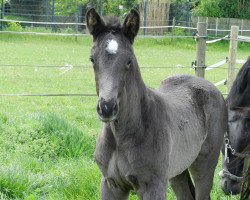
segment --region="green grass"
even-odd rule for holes
[[[74,199],[95,200],[99,199],[99,187],[101,174],[93,160],[93,155],[96,138],[101,127],[101,123],[96,114],[96,97],[6,97],[0,96],[0,199],[23,199],[30,200],[39,199],[59,200]],[[90,37],[75,38],[24,36],[4,35],[0,36],[0,94],[23,93],[86,93],[91,94],[95,93],[95,85],[92,67],[89,61],[90,50],[92,41]],[[145,83],[151,87],[158,87],[161,81],[171,75],[184,73],[194,75],[194,70],[190,68],[191,62],[195,60],[195,41],[177,40],[171,45],[169,39],[146,39],[138,38],[135,43],[135,51]],[[224,59],[228,54],[228,42],[222,42],[209,45],[207,49],[207,66]],[[215,179],[212,194],[212,199],[230,199],[235,200],[239,197],[225,197],[220,188],[220,180],[218,173],[221,168],[221,163],[219,163],[215,175]],[[206,72],[206,78],[214,83],[226,78],[227,69],[216,69]],[[246,59],[249,54],[249,45],[239,44],[237,58]],[[175,199],[172,191],[168,189],[168,199]],[[70,70],[64,73],[64,67],[70,65],[74,67]],[[58,66],[60,68],[50,67],[35,67],[39,65]],[[218,87],[222,92],[226,92],[226,86]],[[28,68],[14,65],[30,65]],[[131,199],[136,200],[136,196],[132,194]],[[159,68],[167,66],[167,69]]]

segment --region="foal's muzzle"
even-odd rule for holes
[[[115,120],[118,112],[118,106],[117,102],[114,98],[110,100],[106,100],[102,98],[101,97],[98,101],[97,108],[97,112],[99,116],[100,119],[104,122],[109,122]]]

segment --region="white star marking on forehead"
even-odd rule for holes
[[[106,51],[108,51],[108,53],[112,54],[116,54],[118,50],[118,44],[116,40],[112,39],[113,40],[108,40],[107,43]]]

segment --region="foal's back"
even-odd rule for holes
[[[161,86],[156,90],[164,94],[163,97],[174,107],[183,107],[189,108],[187,107],[195,108],[199,110],[207,111],[211,111],[217,109],[226,110],[225,103],[224,99],[222,95],[215,86],[206,80],[201,78],[188,75],[178,75],[165,79],[161,84]]]
[[[171,135],[173,147],[171,153],[171,158],[169,169],[170,178],[179,174],[191,165],[198,156],[199,154],[208,155],[213,148],[220,149],[223,140],[223,136],[226,129],[227,110],[225,104],[224,98],[214,85],[204,79],[187,75],[177,75],[164,80],[161,85],[156,91],[160,93],[160,95],[167,105],[167,113],[171,121],[165,125],[170,126],[171,133],[167,133]],[[179,160],[183,160],[180,165]]]

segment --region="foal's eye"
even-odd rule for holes
[[[127,63],[126,68],[127,70],[130,69],[132,61],[129,59]]]
[[[94,60],[92,56],[91,55],[90,60],[94,65]]]

